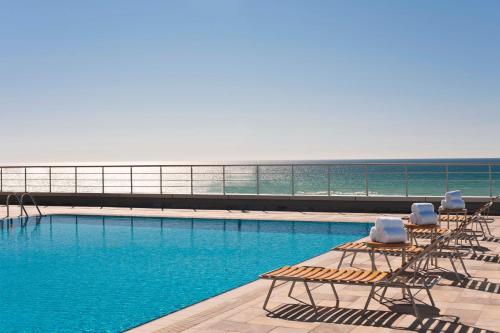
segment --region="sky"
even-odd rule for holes
[[[0,163],[179,161],[410,158],[500,157],[500,1],[355,1],[200,0],[166,1],[91,0],[87,1],[0,1],[0,122],[3,144],[0,150]]]

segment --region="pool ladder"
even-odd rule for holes
[[[20,215],[18,216],[23,216],[23,211],[26,217],[30,216],[29,215],[25,207],[25,198],[30,199],[33,205],[34,205],[38,212],[39,216],[43,215],[35,199],[32,194],[28,192],[21,193],[23,194],[17,193],[9,194],[6,199],[6,206],[7,214],[6,218],[10,217],[10,203],[12,198],[15,199],[20,207]]]

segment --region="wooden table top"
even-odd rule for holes
[[[467,209],[451,209],[439,208],[439,212],[442,213],[467,213]]]
[[[385,243],[370,241],[366,241],[365,243],[368,247],[375,248],[407,248],[411,246],[411,243],[408,242],[404,243]]]
[[[439,228],[439,225],[437,224],[429,224],[421,225],[408,223],[404,225],[404,227],[411,230],[415,229],[419,229],[430,230]]]

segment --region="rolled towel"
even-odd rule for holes
[[[449,201],[457,199],[462,199],[462,196],[461,191],[457,190],[453,190],[455,191],[450,191],[445,193],[445,197],[446,201]]]
[[[438,215],[433,211],[427,211],[419,214],[413,213],[410,214],[410,222],[413,224],[422,225],[426,225],[437,224],[438,222]]]
[[[426,212],[431,211],[429,212],[434,212],[434,205],[431,203],[413,203],[411,207],[411,209],[412,213],[416,213],[417,214],[422,212]]]
[[[381,230],[385,228],[400,228],[404,230],[404,224],[402,219],[400,218],[395,217],[381,216],[376,219],[375,223],[375,227],[377,230]]]
[[[378,218],[375,222],[375,227],[372,228],[370,232],[370,238],[375,241],[385,243],[398,243],[407,241],[407,234],[404,228],[404,224],[401,218],[383,216]]]
[[[374,227],[372,227],[370,231],[370,235],[369,235],[371,240],[375,242],[377,242],[377,235],[376,228]]]
[[[417,214],[412,212],[410,215],[409,219],[411,224],[418,224],[418,216]]]
[[[442,200],[441,203],[441,207],[445,209],[464,209],[465,207],[465,203],[463,199],[454,199],[452,200]]]
[[[377,233],[377,241],[383,243],[402,243],[407,241],[407,234],[405,229],[404,228],[392,227],[388,227],[381,230],[377,230],[376,235]]]

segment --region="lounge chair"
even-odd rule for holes
[[[472,242],[476,242],[477,248],[481,248],[479,241],[479,236],[484,235],[484,233],[473,229],[477,229],[477,225],[484,225],[483,216],[493,204],[495,199],[492,200],[484,204],[475,211],[473,215],[469,215],[465,221],[463,218],[457,221],[458,224],[456,230],[460,230],[460,233],[456,234],[455,240],[458,244],[459,241],[464,241],[468,242],[473,253],[477,255],[476,250]],[[441,235],[447,232],[449,229],[442,227],[438,227],[433,230],[425,226],[412,226],[411,237],[418,246],[418,238],[430,239],[435,235]]]
[[[374,266],[375,254],[381,254],[385,259],[391,273],[393,269],[388,256],[398,256],[405,255],[410,258],[421,253],[425,250],[426,246],[412,245],[404,249],[405,254],[400,247],[391,247],[391,246],[375,248],[368,246],[366,242],[360,241],[358,242],[348,242],[333,248],[330,250],[342,252],[342,255],[337,267],[339,269],[341,268],[344,261],[351,254],[351,260],[349,266],[353,266],[356,256],[361,253],[370,255],[373,264]],[[454,260],[458,259],[466,276],[470,276],[462,258],[468,255],[470,251],[460,252],[455,246],[445,246],[443,243],[443,248],[436,249],[432,254],[435,259],[439,258],[448,259],[450,262],[456,277],[460,280],[462,277],[458,271],[456,266]],[[435,264],[437,267],[437,260]]]
[[[361,253],[365,253],[369,255],[372,262],[372,269],[376,270],[375,261],[375,254],[379,254],[383,255],[388,265],[391,272],[393,271],[388,255],[395,255],[412,257],[421,254],[430,245],[421,246],[417,244],[412,244],[403,248],[397,244],[380,244],[376,247],[371,246],[370,242],[362,241],[357,242],[349,242],[332,248],[332,251],[338,251],[343,253],[337,267],[340,269],[345,259],[351,254],[350,266],[352,267],[357,254]],[[444,258],[449,260],[457,279],[463,279],[459,273],[455,264],[454,260],[458,259],[466,276],[470,276],[463,261],[463,257],[467,256],[473,248],[471,239],[468,238],[472,248],[459,250],[456,246],[449,245],[451,242],[443,243],[433,251],[432,255],[435,267],[438,263],[438,258]],[[431,235],[432,229],[425,225],[415,227],[429,232],[429,237],[431,241],[438,236],[450,232],[446,229],[434,228],[434,234]],[[455,229],[452,234],[455,239],[462,237],[461,234],[470,221],[466,221],[460,223],[460,228]],[[480,215],[475,215],[470,218],[471,221]],[[414,238],[413,231],[408,233]],[[406,225],[409,226],[416,226],[414,225]]]
[[[414,256],[403,266],[399,269],[393,272],[348,268],[330,268],[311,266],[285,266],[270,272],[265,273],[260,276],[263,279],[268,279],[272,281],[270,288],[263,305],[263,309],[269,312],[273,311],[266,308],[272,293],[275,288],[288,282],[292,283],[288,296],[291,296],[294,287],[297,282],[303,283],[307,292],[311,305],[316,312],[317,310],[309,285],[311,283],[327,284],[331,285],[333,293],[338,303],[339,299],[335,286],[340,284],[347,285],[367,286],[371,287],[364,309],[366,310],[371,300],[379,296],[378,301],[383,304],[386,292],[388,288],[399,288],[403,290],[403,295],[407,293],[415,315],[421,326],[422,324],[422,319],[415,302],[415,297],[411,290],[426,290],[428,296],[432,306],[435,306],[430,290],[442,278],[438,275],[422,274],[420,270],[422,264],[427,265],[431,255],[438,247],[447,242],[453,233],[451,232],[441,236],[419,254]],[[277,286],[275,285],[278,281],[283,283]],[[408,270],[413,267],[413,272]],[[377,293],[382,290],[381,294]]]

